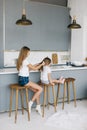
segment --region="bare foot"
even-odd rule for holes
[[[61,77],[60,78],[59,80],[61,84],[64,84],[65,78]]]
[[[64,84],[65,79],[63,78],[61,83]]]
[[[61,80],[65,77],[62,76],[58,79]]]

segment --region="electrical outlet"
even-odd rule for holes
[[[64,61],[69,61],[70,57],[69,55],[61,55],[61,60]]]

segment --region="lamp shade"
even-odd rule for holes
[[[67,26],[69,27],[67,28],[72,29],[80,29],[82,27],[80,25],[76,23],[76,19],[74,15],[73,22]]]
[[[16,21],[16,24],[19,25],[32,25],[32,22],[28,19],[27,19],[25,14],[22,14],[22,18]]]
[[[28,18],[27,20],[26,15],[25,8],[23,8],[22,16],[21,19],[17,20],[16,23],[18,25],[26,25],[24,26],[28,25],[32,25],[32,23]]]

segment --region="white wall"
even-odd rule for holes
[[[87,33],[87,0],[82,0],[84,1],[80,0],[68,0],[68,6],[70,9],[70,13],[71,17],[76,16],[77,20],[76,18],[77,23],[78,23],[83,27],[80,29],[73,29],[71,32],[71,60],[85,61],[84,60],[86,56],[87,58],[87,37],[86,39]]]

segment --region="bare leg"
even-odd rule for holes
[[[34,92],[36,89],[36,91],[32,99],[33,103],[36,99],[38,103],[39,101],[39,97],[43,89],[41,88],[43,87],[41,87],[37,84],[30,81],[26,86],[30,86],[30,90],[31,88]]]
[[[32,99],[32,102],[30,100],[29,105],[29,111],[31,114],[31,107],[33,102],[36,100],[37,103],[36,110],[42,117],[42,113],[40,105],[40,94],[42,91],[42,87],[40,87],[40,86],[36,84],[31,82],[32,83],[28,82],[30,83],[26,85],[30,87],[28,88],[33,91],[34,93],[35,91],[35,93]]]
[[[38,106],[40,103],[40,94],[36,99],[36,102]],[[30,87],[29,88],[29,89],[36,93],[37,91],[37,90]]]
[[[62,83],[63,84],[65,80],[64,78],[60,78],[59,80],[53,79],[52,82],[55,83]]]

